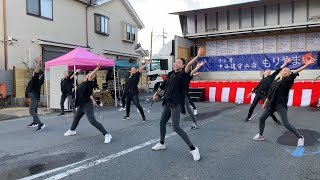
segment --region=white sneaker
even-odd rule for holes
[[[304,137],[300,138],[298,140],[297,146],[304,146]]]
[[[69,129],[64,135],[65,136],[69,136],[76,135],[76,131],[73,131]]]
[[[152,147],[152,150],[156,150],[154,151],[165,149],[166,148],[165,144],[157,143],[156,145]]]
[[[127,109],[123,108],[121,108],[117,111],[125,111]]]
[[[199,161],[200,159],[200,155],[199,150],[196,146],[194,151],[193,149],[190,153],[192,154],[194,161]]]
[[[197,109],[194,109],[194,115],[197,115],[198,113]]]
[[[104,143],[110,143],[112,139],[112,138],[111,134],[107,134],[105,135],[105,139]]]
[[[257,134],[253,139],[253,140],[258,141],[264,141],[265,140],[263,135],[262,137],[260,134]]]

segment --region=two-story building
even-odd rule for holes
[[[33,67],[33,60],[41,54],[44,61],[48,61],[64,54],[76,47],[83,47],[92,52],[113,60],[127,60],[132,63],[138,63],[146,55],[140,44],[138,44],[138,31],[145,26],[131,5],[128,0],[2,0],[0,4],[0,70],[9,70],[23,68],[27,66]],[[13,94],[18,97],[23,95],[24,85],[26,80],[20,78],[24,77],[18,73],[15,78],[15,84]]]
[[[200,58],[201,61],[206,61],[206,63],[200,71],[202,71],[201,81],[193,83],[190,86],[204,89],[205,96],[205,100],[227,102],[248,103],[252,102],[254,96],[247,98],[247,94],[251,92],[253,88],[257,86],[258,82],[253,80],[260,80],[262,76],[262,71],[267,69],[276,70],[282,65],[286,58],[291,58],[292,62],[287,66],[292,69],[296,69],[303,66],[303,60],[313,56],[318,62],[302,71],[296,81],[289,93],[288,106],[317,106],[320,97],[319,82],[313,81],[319,77],[320,62],[319,58],[320,44],[320,0],[256,0],[256,1],[219,7],[213,7],[173,13],[175,15],[179,15],[182,32],[184,38],[176,38],[175,45],[176,57],[186,57],[186,53],[190,57],[195,56],[197,47],[202,47],[206,48],[206,54],[204,58]]]
[[[320,0],[257,0],[256,1],[219,7],[214,7],[171,13],[175,15],[179,15],[183,37],[184,37],[180,44],[176,42],[176,47],[177,57],[182,56],[179,52],[189,51],[189,57],[195,55],[195,51],[196,47],[205,47],[207,59],[212,59],[206,63],[212,64],[210,69],[203,73],[203,79],[214,80],[257,80],[261,78],[261,70],[271,68],[269,63],[279,66],[283,61],[284,56],[290,56],[295,57],[295,54],[310,52],[317,53],[320,49]],[[244,70],[245,61],[243,60],[234,67],[228,62],[222,62],[233,58],[250,57],[242,55],[255,55],[255,57],[274,57],[261,62],[256,59],[248,60],[248,67]],[[311,80],[320,75],[319,70],[307,70],[302,72],[298,79]],[[258,63],[261,68],[254,69]],[[296,64],[300,63],[301,57],[297,60]],[[218,61],[213,61],[218,57]],[[279,63],[276,62],[280,59]]]

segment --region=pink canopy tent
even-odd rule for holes
[[[68,53],[50,61],[46,62],[45,63],[45,67],[46,71],[50,71],[50,67],[63,65],[67,65],[69,69],[70,70],[74,70],[78,69],[85,70],[92,70],[96,68],[98,62],[100,62],[100,67],[102,68],[109,67],[113,67],[114,73],[114,78],[115,76],[115,63],[113,60],[105,58],[90,52],[83,48],[79,47],[78,47]],[[117,104],[117,100],[115,97],[115,107]],[[116,83],[116,79],[114,79],[114,84],[117,84]],[[115,89],[115,94],[116,92],[116,86],[114,85]],[[47,97],[47,104],[48,102],[48,95]],[[48,85],[45,86],[48,87]]]
[[[111,67],[115,66],[115,64],[113,60],[105,58],[90,52],[83,48],[79,47],[76,48],[70,52],[62,56],[52,60],[45,63],[45,69],[49,70],[48,69],[53,66],[66,65],[68,65],[69,69],[74,69],[75,66],[77,68],[75,69],[87,70],[91,70],[95,68],[98,62],[101,62],[101,66],[102,68],[107,67]]]

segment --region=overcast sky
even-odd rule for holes
[[[211,7],[227,5],[237,3],[251,1],[253,0],[129,0],[129,1],[133,7],[144,24],[145,28],[140,31],[138,35],[138,41],[146,51],[150,49],[150,44],[151,32],[153,28],[154,35],[153,40],[153,54],[155,54],[161,49],[163,40],[162,41],[162,37],[155,35],[162,35],[163,27],[168,37],[164,40],[167,42],[173,39],[175,35],[181,35],[181,29],[179,19],[177,15],[169,15],[169,13],[195,9],[207,8]]]

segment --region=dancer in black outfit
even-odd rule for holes
[[[297,136],[298,140],[297,146],[304,146],[304,137],[289,123],[287,113],[287,107],[289,92],[294,83],[295,77],[299,76],[299,72],[300,72],[315,62],[313,58],[305,63],[305,65],[296,70],[292,74],[290,69],[286,68],[282,69],[280,73],[280,77],[271,85],[269,93],[267,98],[262,107],[264,111],[260,118],[259,127],[259,133],[252,139],[258,141],[264,141],[264,134],[265,122],[268,117],[276,111],[277,111],[281,119],[284,126],[293,133]]]
[[[104,143],[110,143],[112,139],[112,137],[105,129],[102,124],[97,121],[94,114],[94,106],[98,106],[97,105],[92,95],[95,84],[94,79],[96,76],[97,71],[100,69],[100,63],[97,63],[97,65],[96,69],[88,74],[85,81],[77,87],[77,91],[76,95],[75,106],[78,107],[71,127],[64,135],[65,136],[69,136],[76,135],[76,131],[75,131],[80,121],[80,120],[85,113],[90,123],[95,127],[102,133],[105,138]]]
[[[191,110],[190,106],[192,101],[189,94],[189,89],[190,81],[192,80],[193,76],[197,71],[197,70],[205,64],[205,62],[200,62],[202,63],[198,63],[195,69],[191,71],[191,69],[189,72],[186,78],[185,85],[185,108],[188,113],[190,116],[193,122],[191,126],[191,129],[197,129],[197,126],[196,119],[193,112]]]
[[[121,105],[122,105],[120,109],[117,111],[122,111],[126,110],[125,105],[126,107],[125,103],[126,105],[126,100],[127,88],[130,75],[130,73],[125,79],[124,89],[123,90],[121,100]]]
[[[25,92],[25,96],[26,98],[30,98],[29,112],[30,114],[33,118],[33,122],[28,125],[28,127],[38,127],[37,130],[37,131],[41,131],[45,128],[45,124],[41,122],[38,116],[37,112],[38,104],[40,100],[40,96],[41,86],[43,83],[43,81],[41,80],[43,77],[43,73],[44,72],[40,73],[40,65],[42,60],[39,56],[36,60],[36,67],[33,73],[32,79],[30,80],[28,84]]]
[[[264,103],[267,96],[270,86],[274,80],[275,78],[280,72],[289,62],[288,58],[279,69],[277,69],[272,75],[270,70],[265,70],[264,73],[263,77],[259,83],[256,88],[254,88],[252,92],[247,95],[247,97],[251,97],[252,93],[255,93],[255,97],[250,107],[247,117],[244,121],[244,122],[248,122],[255,108],[261,99]],[[275,123],[281,125],[281,123],[276,117],[273,113],[271,116]]]
[[[73,110],[74,115],[75,113],[75,106],[74,101],[72,96],[73,94],[72,90],[74,82],[74,78],[80,71],[81,70],[76,70],[73,75],[69,76],[68,71],[65,71],[63,75],[65,76],[61,79],[60,87],[61,85],[61,91],[62,93],[60,103],[61,109],[61,113],[59,114],[63,116],[65,115],[64,106],[65,99],[67,98],[71,105]]]
[[[130,118],[130,111],[131,101],[135,104],[140,113],[142,117],[142,121],[145,122],[146,122],[146,120],[144,112],[139,102],[139,91],[137,86],[139,82],[141,73],[148,63],[149,65],[151,60],[147,61],[145,65],[142,66],[138,69],[136,70],[133,66],[130,70],[130,76],[129,76],[126,88],[126,95],[125,93],[126,99],[126,116],[122,119],[125,120],[129,120]]]
[[[190,71],[191,67],[205,51],[204,48],[200,48],[196,57],[193,59],[185,66],[185,60],[182,58],[177,58],[174,64],[174,71],[169,72],[166,78],[159,88],[164,91],[163,102],[163,110],[160,122],[160,142],[153,146],[151,150],[161,150],[166,148],[164,141],[165,141],[166,127],[167,122],[171,118],[172,120],[173,130],[183,139],[190,149],[193,157],[194,161],[200,160],[200,156],[199,149],[193,145],[191,141],[185,131],[180,128],[180,115],[181,107],[184,106],[185,100],[185,93],[183,93],[185,90],[185,84],[187,80],[187,76],[189,76],[188,72]],[[155,101],[158,99],[158,91],[154,94],[153,99]]]

